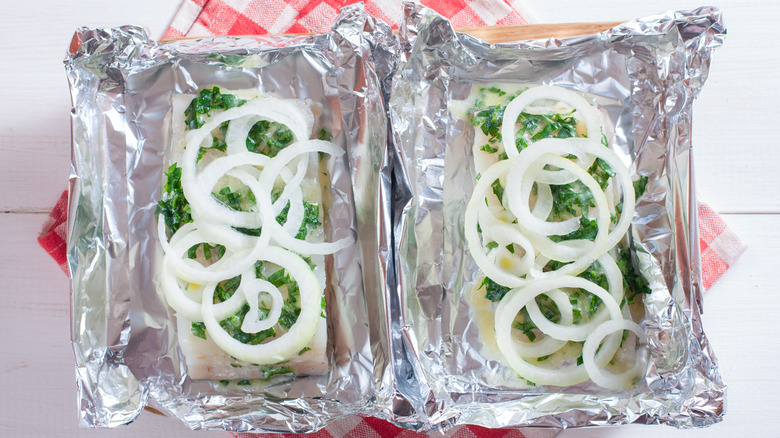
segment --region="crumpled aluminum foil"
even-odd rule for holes
[[[701,323],[701,278],[691,136],[692,104],[708,75],[712,51],[723,43],[725,32],[718,9],[710,8],[662,14],[625,23],[600,34],[564,39],[544,39],[492,45],[454,31],[449,21],[427,8],[407,2],[400,37],[405,58],[394,79],[390,105],[395,149],[394,245],[398,277],[396,293],[391,295],[393,328],[391,350],[407,359],[402,371],[395,374],[398,405],[414,408],[390,413],[389,418],[415,428],[430,429],[458,424],[475,424],[487,427],[541,426],[558,428],[627,423],[661,423],[683,428],[707,426],[721,420],[725,411],[725,388]],[[473,87],[500,83],[553,84],[584,93],[599,104],[613,149],[630,165],[631,174],[650,177],[646,193],[638,202],[632,228],[633,240],[643,273],[649,279],[652,293],[645,298],[646,319],[642,321],[651,350],[651,363],[645,379],[632,391],[607,391],[588,382],[571,388],[542,387],[520,390],[503,384],[506,368],[481,356],[478,332],[460,295],[476,282],[480,272],[468,252],[462,229],[465,209],[475,184],[471,147],[475,128],[449,111],[453,102],[466,98]]]
[[[72,164],[70,182],[68,249],[73,315],[72,336],[75,354],[81,426],[111,427],[132,422],[148,404],[196,429],[277,432],[300,432],[318,430],[334,420],[358,413],[373,412],[378,386],[390,369],[385,330],[375,315],[385,313],[384,285],[392,266],[389,221],[378,219],[389,214],[390,161],[387,146],[386,91],[397,60],[397,42],[389,27],[354,5],[343,9],[330,34],[313,36],[213,38],[154,43],[142,29],[129,26],[112,29],[80,29],[75,33],[65,63],[72,92]],[[166,151],[172,142],[170,115],[173,95],[193,92],[213,84],[228,90],[256,88],[286,97],[305,98],[321,103],[336,143],[347,151],[343,160],[330,160],[333,204],[325,221],[333,236],[357,235],[358,243],[327,259],[328,375],[282,379],[263,389],[245,389],[189,379],[179,350],[172,311],[158,293],[155,282],[161,256],[157,241],[155,208],[160,196]]]

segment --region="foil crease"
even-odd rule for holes
[[[701,277],[691,134],[692,104],[708,76],[712,52],[723,43],[725,32],[719,9],[708,7],[682,12],[671,12],[625,23],[599,34],[563,39],[552,38],[493,45],[454,31],[450,22],[429,9],[408,2],[399,35],[404,58],[394,78],[390,103],[393,132],[394,174],[393,222],[397,284],[390,303],[393,332],[390,348],[407,362],[395,372],[398,406],[410,408],[393,412],[405,426],[428,430],[462,424],[501,427],[535,426],[560,428],[627,423],[667,424],[680,428],[702,427],[721,421],[725,412],[725,386],[717,370],[717,361],[701,326]],[[639,199],[631,232],[643,274],[649,279],[652,292],[645,299],[645,328],[651,349],[651,363],[645,379],[632,391],[607,391],[587,382],[572,388],[539,387],[522,390],[505,385],[506,368],[479,355],[479,338],[461,294],[480,274],[469,254],[462,231],[464,211],[475,183],[471,152],[475,128],[452,114],[451,103],[465,98],[473,86],[497,84],[554,84],[585,93],[599,104],[613,148],[630,164],[631,174],[650,177],[645,196]]]
[[[397,58],[397,42],[388,27],[356,5],[343,9],[331,33],[325,35],[268,37],[219,37],[156,43],[140,28],[129,26],[112,29],[78,29],[64,61],[72,92],[72,154],[68,222],[68,263],[71,276],[72,326],[81,426],[112,427],[132,422],[147,404],[195,429],[217,429],[241,432],[303,432],[317,430],[338,419],[359,413],[373,413],[379,385],[392,371],[386,345],[387,325],[373,315],[384,314],[387,278],[392,279],[391,235],[388,226],[390,161],[385,97]],[[157,242],[155,207],[160,196],[166,152],[172,143],[170,113],[174,94],[191,94],[211,84],[230,90],[257,88],[285,97],[308,98],[321,104],[334,134],[333,142],[347,150],[343,160],[329,160],[332,204],[324,221],[333,236],[356,235],[359,242],[326,260],[329,374],[322,376],[282,378],[263,388],[221,387],[215,383],[189,379],[179,349],[173,312],[158,293],[155,280],[162,255]]]

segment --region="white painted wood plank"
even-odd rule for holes
[[[780,92],[780,81],[776,80],[780,62],[780,52],[777,48],[775,21],[780,14],[780,2],[723,0],[716,5],[721,8],[728,33],[724,46],[717,50],[713,59],[710,76],[694,106],[694,128],[693,139],[698,192],[702,199],[711,204],[719,212],[780,212],[780,173],[773,167],[780,159],[780,131],[776,130]],[[538,0],[525,0],[530,9],[534,11],[542,23],[582,21],[622,21],[656,14],[664,11],[690,9],[701,6],[701,1],[660,0],[641,2],[610,0],[584,2],[573,0],[560,0],[553,2]]]
[[[0,91],[4,104],[0,106],[0,186],[3,190],[0,196],[0,211],[44,211],[51,208],[67,185],[69,170],[70,122],[69,111],[71,106],[67,81],[62,61],[75,30],[79,27],[111,27],[128,24],[134,24],[147,27],[152,37],[158,38],[162,35],[181,0],[145,0],[129,2],[112,0],[99,2],[81,1],[4,2],[0,22],[4,42],[0,50]]]
[[[79,430],[73,353],[70,342],[70,309],[67,277],[35,241],[46,214],[0,214],[0,229],[4,231],[0,238],[0,276],[3,282],[3,303],[0,307],[0,349],[0,384],[4,395],[0,400],[0,436],[47,436],[53,434],[59,437],[133,437],[144,436],[165,438],[185,434],[189,430],[177,421],[145,412],[137,422],[113,431]],[[204,437],[230,437],[225,433],[198,434]]]
[[[144,0],[129,8],[117,1],[95,4],[50,2],[52,7],[26,2],[13,3],[0,18],[0,26],[16,38],[9,39],[0,53],[4,61],[11,61],[0,72],[0,88],[5,100],[15,104],[0,106],[0,186],[5,189],[0,199],[0,211],[46,211],[65,187],[68,171],[69,149],[68,91],[61,60],[70,37],[77,26],[113,26],[125,23],[137,23],[149,26],[154,37],[161,34],[177,6],[179,0],[167,0],[160,5],[155,0]],[[694,136],[699,193],[718,211],[739,212],[780,212],[780,197],[772,195],[780,188],[780,174],[771,167],[779,159],[780,131],[773,129],[777,103],[780,99],[780,83],[773,74],[780,69],[780,52],[776,48],[770,32],[774,18],[780,14],[780,2],[741,2],[731,0],[721,2],[729,32],[726,44],[716,54],[710,79],[695,107]],[[639,3],[614,0],[592,1],[585,8],[579,1],[565,0],[553,3],[536,0],[527,0],[529,7],[536,12],[542,22],[599,21],[629,19],[670,9],[694,7],[698,2],[669,0]],[[40,30],[39,22],[47,22],[46,30]],[[31,6],[40,9],[39,14],[30,12]]]
[[[777,392],[780,387],[780,372],[776,366],[780,361],[780,339],[777,335],[778,314],[776,303],[778,298],[777,249],[780,244],[780,234],[773,231],[780,227],[780,215],[725,215],[725,220],[749,248],[705,295],[704,306],[704,328],[717,356],[722,375],[727,385],[727,413],[723,422],[702,430],[677,430],[669,427],[634,425],[625,427],[572,430],[562,433],[559,438],[613,437],[651,438],[662,435],[666,438],[724,437],[778,437],[778,426],[769,420],[775,417]]]
[[[5,39],[0,51],[0,88],[5,104],[0,106],[0,211],[47,211],[65,187],[68,170],[69,118],[70,101],[61,60],[74,29],[82,25],[107,27],[131,23],[148,26],[155,38],[163,32],[180,0],[142,0],[129,3],[116,0],[99,2],[46,0],[38,2],[6,2],[0,19]],[[190,435],[178,422],[146,413],[134,424],[114,431],[89,431],[77,429],[73,356],[69,341],[69,313],[67,282],[60,270],[34,242],[45,214],[0,214],[0,277],[5,285],[0,315],[0,388],[16,397],[0,397],[0,436],[41,436],[53,434],[64,437],[143,436],[156,437]],[[775,73],[780,69],[780,51],[776,50],[774,21],[780,14],[780,2],[724,0],[720,2],[729,32],[725,46],[716,53],[710,79],[696,104],[694,117],[698,186],[701,197],[722,212],[780,212],[780,174],[770,167],[779,159],[780,131],[775,129],[780,89]],[[665,427],[629,427],[565,431],[562,437],[690,437],[777,436],[776,428],[767,419],[772,418],[780,375],[775,366],[780,360],[774,304],[778,290],[776,252],[780,239],[776,231],[780,225],[780,215],[727,215],[727,221],[750,248],[705,297],[705,328],[721,362],[721,369],[729,387],[729,410],[724,423],[702,431],[678,431]],[[666,10],[696,7],[701,2],[669,0],[638,2],[619,0],[559,1],[524,0],[543,22],[605,21],[630,19]],[[201,434],[197,436],[228,436],[223,433]]]
[[[61,436],[82,436],[76,425],[76,406],[72,351],[69,342],[69,313],[67,281],[58,268],[33,241],[46,215],[1,214],[0,229],[5,231],[0,240],[0,275],[5,285],[4,304],[0,308],[0,332],[7,334],[0,338],[0,350],[9,353],[0,356],[0,386],[18,397],[0,397],[0,433],[31,428],[36,434],[61,429]],[[763,437],[777,436],[764,420],[774,412],[772,401],[776,396],[778,377],[776,364],[780,362],[780,338],[774,335],[778,316],[773,304],[777,295],[776,249],[780,244],[780,235],[765,230],[780,229],[780,215],[727,215],[725,219],[750,248],[707,294],[705,300],[705,329],[719,358],[724,378],[729,385],[729,410],[725,422],[703,431],[677,431],[670,428],[644,427],[567,431],[562,437],[622,436],[651,437],[661,432],[670,437],[717,436],[740,436]],[[141,432],[155,436],[181,432],[183,428],[175,421],[159,419],[147,412],[138,422],[119,430],[131,436]]]

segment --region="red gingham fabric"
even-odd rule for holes
[[[66,190],[62,194],[43,225],[42,230],[38,238],[39,243],[49,254],[66,274],[68,275],[66,252],[67,215],[68,201],[68,191]]]
[[[353,0],[184,0],[163,38],[193,37],[216,35],[241,35],[295,33],[324,33],[329,31],[341,7],[356,2]],[[705,204],[699,204],[699,217],[704,288],[709,288],[746,248],[727,227],[718,214]],[[496,25],[525,24],[532,20],[518,12],[524,6],[516,0],[421,0],[422,4],[449,18],[456,27]],[[427,435],[399,428],[385,421],[370,417],[354,416],[337,422],[318,432],[306,435],[307,438],[423,438]],[[39,239],[40,244],[55,260],[67,274],[66,258],[67,192],[64,192],[44,226]],[[447,438],[550,438],[558,434],[560,430],[540,429],[491,429],[475,426],[460,426],[439,434]],[[365,3],[366,11],[392,25],[396,28],[402,12],[402,0],[370,0]],[[256,434],[240,433],[232,435],[237,438],[293,438],[293,434]]]
[[[444,432],[429,435],[400,428],[379,419],[371,417],[355,416],[336,422],[317,432],[309,434],[277,434],[255,433],[236,433],[232,435],[236,438],[428,438],[433,435],[442,438],[550,438],[558,434],[560,430],[525,428],[527,429],[490,429],[478,426],[464,426],[452,428]]]
[[[328,33],[341,7],[355,2],[355,0],[184,0],[163,38],[192,37],[216,35],[242,35],[296,33]],[[422,0],[422,4],[449,18],[455,27],[467,27],[493,25],[525,24],[530,21],[517,11],[518,5],[512,6],[508,0]],[[402,0],[371,0],[364,3],[367,12],[396,27],[402,12]]]
[[[702,275],[703,289],[709,289],[714,282],[723,275],[726,271],[747,248],[727,226],[719,214],[708,205],[704,203],[699,203],[698,212]]]

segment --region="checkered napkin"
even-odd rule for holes
[[[338,14],[340,8],[355,1],[331,0],[184,0],[163,38],[193,37],[215,35],[241,35],[295,33],[324,33],[329,31]],[[494,25],[527,24],[531,16],[518,0],[423,0],[422,4],[449,18],[455,27],[468,27]],[[704,288],[708,288],[721,276],[746,248],[728,228],[718,214],[705,204],[699,204],[699,217]],[[422,438],[428,435],[402,429],[382,420],[371,417],[355,416],[334,423],[316,433],[310,434],[306,438]],[[67,192],[63,192],[40,233],[39,242],[67,274],[66,247]],[[443,438],[550,438],[558,434],[559,430],[541,429],[491,429],[475,426],[460,426],[441,434]],[[368,0],[365,5],[367,12],[396,27],[402,11],[402,0]],[[291,437],[295,435],[233,433],[238,438]]]
[[[342,7],[356,0],[184,0],[163,38],[194,37],[216,35],[240,35],[298,33],[324,33],[329,32]],[[449,18],[456,27],[527,24],[529,15],[518,1],[504,0],[422,0],[422,4]],[[365,5],[366,12],[379,18],[396,28],[402,13],[402,0],[366,0]]]

